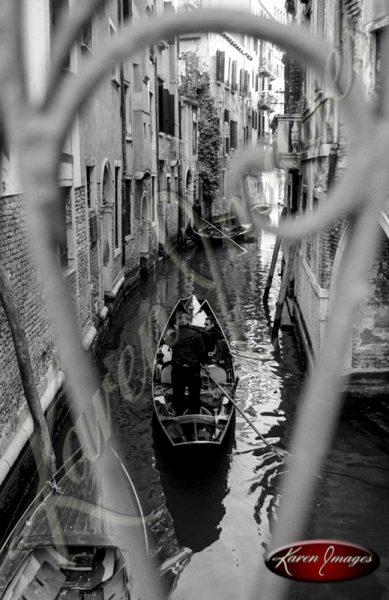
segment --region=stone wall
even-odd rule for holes
[[[352,368],[359,370],[389,370],[389,346],[388,342],[389,336],[389,242],[386,236],[382,233],[381,241],[378,255],[371,272],[368,297],[360,309],[353,332],[352,357]]]

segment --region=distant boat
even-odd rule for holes
[[[252,230],[254,226],[250,223],[241,224],[235,215],[225,215],[221,217],[215,217],[212,224],[204,219],[202,219],[202,225],[196,230],[194,230],[194,240],[199,245],[206,241],[213,245],[219,245],[230,240],[237,242],[238,241],[244,239]]]
[[[237,382],[230,348],[227,340],[207,300],[199,300],[196,296],[192,295],[177,302],[166,324],[157,348],[153,372],[153,400],[155,413],[160,427],[168,440],[173,447],[197,446],[221,446],[234,422],[235,407],[228,397],[234,398]],[[220,333],[220,340],[217,344],[217,351],[208,366],[209,378],[204,371],[202,377],[202,385],[200,397],[201,407],[199,414],[191,414],[187,412],[178,416],[174,413],[172,402],[171,367],[171,350],[163,341],[166,332],[174,327],[176,316],[179,311],[185,311],[191,316],[193,328],[200,332],[205,331],[204,324],[207,316],[212,316],[215,320]]]
[[[262,215],[266,215],[270,214],[272,210],[272,206],[270,205],[255,204],[255,205],[251,207],[251,210],[256,212],[258,214]]]
[[[135,489],[129,476],[115,451],[108,447],[104,452],[103,463],[108,472],[108,483],[94,480],[87,460],[79,459],[65,474],[66,466],[58,474],[58,488],[46,485],[19,521],[0,551],[0,600],[68,600],[106,600],[111,599],[132,600],[133,561],[129,554],[127,545],[131,535],[139,541],[139,551],[149,552],[144,519]],[[125,497],[119,498],[118,486],[125,493]]]

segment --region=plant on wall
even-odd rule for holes
[[[185,74],[182,78],[182,83],[179,90],[181,95],[187,96],[197,103],[200,109],[200,115],[198,127],[199,137],[197,171],[202,190],[202,196],[209,216],[212,212],[212,203],[219,189],[220,177],[223,168],[222,139],[220,134],[218,113],[215,107],[215,100],[212,95],[209,75],[206,71],[199,68],[198,56],[189,52],[181,57],[185,62]]]

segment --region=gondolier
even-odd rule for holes
[[[192,295],[178,300],[163,330],[156,351],[153,372],[152,393],[155,412],[160,427],[172,447],[220,447],[228,437],[228,432],[233,430],[235,408],[233,401],[238,380],[235,376],[234,367],[228,342],[214,313],[207,300]],[[211,350],[212,357],[207,357],[205,339],[211,343],[207,330],[212,321],[221,339],[212,341],[212,349],[217,346],[216,352]],[[189,386],[189,400],[184,391]],[[223,353],[219,352],[219,345],[223,347]]]
[[[201,364],[205,362],[206,354],[205,348],[201,334],[190,326],[190,315],[185,312],[178,312],[176,323],[177,329],[168,331],[164,340],[167,345],[171,346],[172,350],[172,368],[171,379],[173,391],[172,403],[176,415],[180,415],[188,408],[190,413],[196,414],[200,412],[200,401],[201,379],[200,370]],[[188,387],[188,404],[186,405],[184,400],[186,387]]]

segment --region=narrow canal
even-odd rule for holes
[[[154,553],[169,565],[164,578],[173,600],[262,599],[261,591],[253,592],[254,576],[263,569],[263,557],[273,518],[282,490],[282,475],[288,467],[284,460],[271,451],[244,420],[237,415],[235,436],[224,455],[184,464],[165,453],[153,426],[151,399],[150,373],[158,328],[158,315],[170,312],[178,298],[194,293],[209,300],[233,346],[239,378],[237,402],[269,443],[285,447],[293,425],[295,409],[305,376],[304,363],[293,330],[281,332],[279,347],[275,349],[270,341],[269,324],[274,311],[279,282],[278,276],[269,298],[269,309],[265,311],[261,299],[272,255],[274,237],[263,232],[258,239],[246,244],[247,253],[222,247],[209,252],[193,249],[160,265],[123,304],[110,332],[100,364],[101,377],[110,393],[115,432],[120,441],[125,461],[140,495],[145,514],[150,516]],[[389,484],[388,449],[371,423],[384,399],[370,405],[371,416],[351,401],[347,403],[330,456],[318,481],[317,496],[307,537],[342,539],[367,546],[381,556],[381,567],[375,573],[354,582],[326,585],[292,583],[290,598],[305,600],[314,598],[364,599],[368,595],[377,599],[389,598],[388,553],[389,525],[385,517]]]
[[[257,240],[245,243],[246,253],[222,247],[207,254],[204,250],[192,249],[161,264],[123,303],[113,323],[99,362],[101,378],[111,402],[114,432],[121,444],[122,455],[140,496],[144,512],[148,517],[153,553],[166,568],[163,580],[173,600],[247,600],[254,598],[265,600],[260,588],[252,589],[265,569],[263,559],[274,516],[282,491],[282,475],[288,468],[287,463],[270,450],[243,419],[237,415],[235,435],[223,454],[185,463],[168,455],[155,434],[151,401],[150,373],[158,331],[158,320],[169,313],[178,298],[192,293],[208,298],[227,333],[234,351],[239,382],[236,401],[270,444],[286,447],[294,422],[295,412],[305,375],[304,363],[293,330],[281,332],[278,349],[271,344],[269,325],[274,312],[280,278],[276,274],[266,311],[261,301],[275,241],[272,235],[263,232]],[[344,540],[362,545],[375,551],[381,558],[380,568],[372,574],[354,581],[332,584],[292,583],[289,594],[290,600],[326,600],[330,598],[341,600],[389,599],[389,523],[387,517],[389,482],[387,397],[358,401],[350,397],[346,402],[329,458],[317,480],[317,492],[306,537]],[[0,532],[2,538],[23,508],[7,487],[0,495]],[[25,487],[32,469],[19,471],[13,479],[12,489]],[[57,450],[69,425],[58,423]]]

